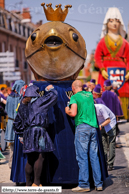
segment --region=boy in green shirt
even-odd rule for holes
[[[75,117],[75,125],[76,129],[75,136],[75,144],[76,158],[78,162],[79,168],[79,182],[78,187],[72,189],[73,192],[85,192],[90,191],[89,176],[88,154],[89,153],[92,169],[94,182],[95,184],[96,190],[103,190],[102,185],[101,177],[101,173],[98,155],[97,153],[98,151],[97,139],[96,138],[97,133],[96,128],[98,127],[97,122],[94,104],[92,93],[86,91],[82,91],[82,82],[78,80],[77,80],[73,82],[72,86],[72,90],[74,94],[71,98],[70,100],[70,104],[71,108],[67,107],[65,108],[65,112],[70,116]]]

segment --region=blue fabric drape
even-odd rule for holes
[[[23,155],[23,146],[20,142],[18,138],[19,137],[16,133],[15,135],[14,145],[13,158],[12,162],[11,175],[10,180],[12,180],[14,182],[26,182],[25,173],[25,166],[27,161],[27,157],[24,153]],[[22,80],[17,80],[16,82],[15,80],[14,86],[13,84],[12,90],[16,90],[19,95],[19,97],[15,98],[14,106],[14,110],[16,110],[16,109],[22,98],[22,94],[20,97],[20,92],[21,88],[25,85],[25,82]],[[15,118],[17,113],[15,112],[17,111],[14,111],[14,118]]]
[[[13,159],[11,173],[10,180],[14,181],[12,182],[17,182],[17,183],[21,182],[25,183],[26,182],[25,171],[25,167],[27,160],[27,155],[23,153],[23,144],[19,141],[18,137],[20,136],[16,134],[15,135],[14,147],[15,153],[13,155]]]

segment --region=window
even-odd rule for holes
[[[18,59],[18,47],[16,45],[16,59]]]
[[[17,23],[15,21],[15,31],[17,34]]]
[[[25,62],[24,60],[24,69],[27,70],[28,65],[26,60]]]
[[[5,26],[4,17],[2,13],[0,13],[0,26],[4,27],[5,29]]]
[[[18,55],[18,47],[16,47],[18,46],[14,47],[14,51],[15,61],[15,68],[19,68],[19,62],[18,58],[19,60]]]
[[[19,60],[17,58],[15,61],[15,67],[18,68],[19,68]]]
[[[9,18],[8,21],[8,23],[9,21],[8,26],[9,24],[8,29],[12,31],[11,18]]]
[[[2,15],[3,19],[3,26],[4,28],[8,28],[7,23],[7,16],[4,12]]]
[[[30,28],[28,26],[28,30],[27,28],[28,32],[27,34],[29,38],[30,34]]]
[[[18,24],[19,28],[19,34],[21,34],[21,24],[20,23]]]
[[[25,36],[25,26],[23,26],[23,36]]]
[[[15,27],[14,20],[12,20],[12,31],[15,32]]]

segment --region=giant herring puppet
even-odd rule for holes
[[[51,83],[58,92],[58,99],[57,103],[54,107],[50,109],[49,114],[49,126],[47,130],[55,146],[55,152],[47,154],[46,163],[46,167],[43,169],[46,170],[46,177],[43,178],[49,183],[78,183],[78,168],[75,156],[74,139],[74,120],[65,114],[65,108],[72,94],[71,86],[73,81],[78,77],[79,71],[83,68],[87,53],[86,48],[85,42],[83,38],[79,32],[72,26],[68,24],[64,23],[65,18],[68,12],[68,8],[72,6],[66,5],[63,11],[60,4],[56,6],[55,11],[52,7],[51,3],[46,5],[42,3],[43,8],[46,15],[47,20],[51,21],[40,26],[31,34],[27,41],[26,46],[25,54],[28,62],[34,74],[36,80],[33,84],[39,87],[40,95],[44,95],[46,86],[50,85]],[[98,131],[99,156],[100,154],[100,158],[102,171],[102,179],[104,180],[107,175],[106,167],[103,153],[101,145],[100,135]]]

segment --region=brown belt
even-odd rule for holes
[[[126,63],[126,58],[114,57],[103,57],[102,60],[105,61],[121,61],[125,63]]]

